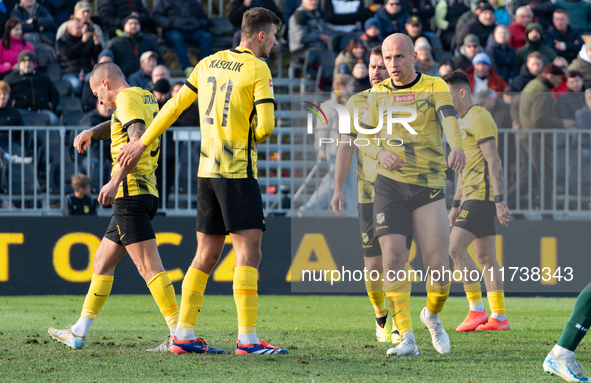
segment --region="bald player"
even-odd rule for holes
[[[388,349],[387,355],[419,355],[413,332],[410,314],[410,281],[406,278],[396,279],[397,271],[405,271],[405,265],[408,261],[407,238],[415,231],[422,254],[424,266],[427,270],[449,271],[449,233],[444,194],[447,166],[457,171],[463,170],[466,159],[462,149],[462,139],[454,107],[448,86],[442,79],[414,72],[417,57],[409,36],[394,33],[384,41],[382,48],[383,56],[390,78],[374,86],[368,96],[365,112],[360,125],[362,132],[370,135],[369,145],[359,148],[368,157],[379,160],[375,190],[374,208],[375,234],[381,247],[385,277],[383,289],[402,341],[397,347]],[[451,282],[449,274],[427,279],[427,304],[421,313],[421,320],[429,329],[435,349],[443,355],[450,352],[449,338],[438,317],[448,296]],[[408,122],[416,134],[412,134],[405,126],[394,122],[391,135],[379,123],[391,119],[378,114],[382,108],[384,113],[392,106],[411,108],[417,117]],[[446,162],[443,141],[443,131],[452,149]],[[398,112],[395,118],[408,117],[409,112]]]
[[[176,330],[179,312],[172,283],[161,262],[151,222],[157,211],[158,199],[155,173],[159,152],[159,141],[155,140],[142,154],[137,165],[123,165],[115,160],[124,144],[138,140],[158,113],[158,105],[154,95],[140,88],[128,85],[119,67],[113,63],[99,63],[90,75],[90,85],[93,93],[101,103],[114,110],[111,120],[81,132],[74,141],[74,146],[81,154],[89,147],[92,139],[102,140],[111,139],[111,153],[114,163],[110,180],[101,190],[98,201],[105,206],[113,205],[113,216],[94,258],[94,272],[79,320],[72,326],[66,329],[48,328],[50,336],[74,349],[83,349],[87,332],[110,293],[117,264],[127,251],[147,285],[167,323],[171,334]],[[163,344],[148,351],[169,351],[171,336],[169,335]]]

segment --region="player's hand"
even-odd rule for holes
[[[326,161],[326,153],[323,151],[319,151],[317,156],[317,160],[320,161]]]
[[[506,201],[502,201],[504,202],[496,203],[496,208],[497,216],[500,222],[503,226],[508,227],[508,223],[510,219],[511,215],[511,213],[507,206]]]
[[[454,226],[456,220],[459,214],[459,208],[455,207],[452,207],[448,215],[449,226],[450,232],[451,232]]]
[[[116,185],[111,181],[102,187],[102,188],[99,195],[98,200],[99,203],[105,206],[108,206],[113,204],[118,189],[118,185]]]
[[[78,150],[78,153],[83,153],[88,147],[91,143],[92,135],[93,135],[92,131],[88,130],[84,130],[75,138],[73,146]]]
[[[466,158],[464,153],[462,149],[456,148],[454,148],[450,153],[448,157],[448,167],[457,172],[461,172],[463,170],[466,163]]]
[[[382,166],[388,170],[397,170],[401,169],[406,162],[393,152],[391,151],[382,149],[377,155],[377,158],[380,162]]]
[[[342,218],[343,216],[341,212],[343,210],[344,200],[344,196],[342,192],[343,191],[339,191],[335,190],[330,204],[332,209],[333,213],[339,217]]]
[[[143,153],[147,147],[143,143],[140,139],[136,141],[133,141],[123,146],[121,151],[119,155],[117,156],[116,160],[123,166],[127,166],[133,163],[138,161]]]

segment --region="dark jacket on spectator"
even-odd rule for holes
[[[320,0],[320,9],[323,17],[329,28],[332,26],[338,26],[332,30],[335,30],[342,26],[353,26],[358,22],[362,23],[369,18],[373,16],[372,12],[369,9],[365,8],[364,2],[360,0]],[[359,5],[356,11],[351,13],[343,13],[338,8],[340,3],[349,4],[352,2],[358,3]]]
[[[544,32],[540,24],[536,23],[530,23],[526,29],[526,45],[517,51],[516,55],[517,57],[517,65],[519,66],[523,65],[526,61],[529,54],[535,51],[539,52],[543,58],[544,64],[546,64],[553,61],[557,56],[554,50],[548,46],[544,43],[545,39]],[[541,36],[541,40],[537,42],[531,42],[528,37],[528,33],[533,29],[537,29]]]
[[[261,7],[270,10],[274,13],[282,20],[282,14],[273,0],[253,0],[250,7],[246,7],[243,0],[232,0],[230,7],[229,19],[232,24],[237,27],[241,26],[243,16],[245,12],[249,9],[256,7]]]
[[[184,33],[193,32],[197,30],[206,30],[208,26],[208,18],[200,3],[196,0],[159,0],[154,7],[152,17],[155,24],[165,30],[177,30]]]
[[[423,31],[430,31],[431,18],[435,15],[435,8],[433,4],[430,0],[401,0],[401,4],[403,9],[410,15],[417,15],[421,20]],[[413,9],[415,10],[413,13]]]
[[[151,76],[146,75],[142,69],[140,67],[140,69],[129,76],[128,83],[133,87],[139,87],[147,90],[148,85],[152,84],[151,83]]]
[[[474,19],[466,23],[457,37],[457,42],[463,42],[466,35],[471,33],[475,35],[479,38],[481,46],[485,49],[488,42],[489,37],[494,31],[496,24],[490,26],[486,26],[480,22],[479,18],[474,18]]]
[[[11,106],[10,107],[10,100],[6,107],[0,109],[0,126],[23,126],[24,122],[21,115],[19,111]],[[0,132],[0,147],[4,149],[7,152],[9,152],[9,146],[8,148],[9,138],[9,131],[5,130]],[[17,130],[12,130],[12,143],[20,145],[21,143],[21,131]],[[20,152],[16,153],[12,153],[20,156]],[[26,138],[25,140],[25,145],[27,145]]]
[[[527,67],[524,63],[521,67],[519,74],[514,78],[511,84],[516,92],[521,92],[529,82],[536,78],[536,76],[530,73],[529,69]]]
[[[282,15],[282,19],[284,24],[288,24],[289,23],[289,19],[291,16],[295,11],[301,4],[301,0],[284,0],[283,2]]]
[[[493,35],[491,34],[485,51],[491,59],[495,62],[496,68],[496,73],[502,77],[507,83],[517,75],[518,69],[516,62],[516,54],[514,49],[508,45],[502,45],[496,42]]]
[[[98,201],[94,199],[91,195],[87,195],[80,199],[76,198],[74,193],[66,195],[64,207],[64,212],[66,216],[79,215],[97,215],[96,204],[97,206]]]
[[[176,121],[171,126],[188,127],[194,127],[200,125],[199,120],[199,111],[197,103],[192,103],[188,108],[184,110]],[[174,154],[174,149],[170,152]],[[173,140],[168,140],[171,141]]]
[[[23,33],[30,33],[37,32],[47,37],[53,42],[55,39],[56,30],[57,30],[53,17],[47,8],[37,3],[31,13],[27,12],[20,4],[17,4],[10,14],[10,17],[20,19],[22,22]],[[26,20],[31,19],[35,20],[31,24],[27,24]],[[42,25],[43,31],[38,30]]]
[[[110,118],[106,118],[100,115],[96,109],[93,110],[85,114],[81,119],[79,123],[80,126],[84,126],[93,127],[103,122],[110,120]]]
[[[106,48],[113,51],[114,55],[114,62],[119,65],[123,73],[128,76],[140,69],[140,58],[143,53],[147,51],[152,51],[158,53],[158,63],[163,64],[163,59],[159,49],[158,43],[150,38],[145,36],[141,33],[132,38],[126,37],[128,36],[124,33],[119,36],[110,40]]]
[[[591,129],[591,110],[585,105],[584,107],[576,111],[575,116],[575,127],[578,129]],[[591,146],[590,140],[588,134],[582,134],[582,148],[590,148]]]
[[[123,23],[126,17],[130,15],[133,12],[137,12],[139,15],[140,24],[144,30],[150,25],[150,18],[148,12],[143,5],[142,0],[103,0],[99,7],[100,20],[104,31],[109,34],[109,37],[115,37],[115,31],[118,29],[123,29]]]
[[[63,38],[58,39],[57,44],[62,75],[70,73],[79,73],[82,68],[86,73],[90,73],[93,68],[91,60],[97,60],[99,54],[102,49],[101,44],[95,45],[93,38],[89,38],[86,42],[82,42],[82,37],[73,37],[67,30],[62,37]]]
[[[402,8],[399,13],[395,14],[389,14],[383,6],[376,12],[375,16],[380,23],[381,27],[381,32],[383,36],[388,36],[394,33],[401,33],[405,30],[404,26],[406,22],[406,20],[410,15]]]
[[[77,0],[50,0],[42,3],[47,7],[54,19],[56,27],[69,19],[72,14],[73,14],[75,5],[77,2]]]
[[[459,50],[459,54],[453,57],[452,58],[452,62],[454,63],[455,69],[460,69],[464,71],[464,72],[469,69],[472,65],[472,59],[468,58],[465,54],[465,51],[463,46],[461,46]]]
[[[567,13],[570,20],[570,26],[574,29],[584,32],[586,35],[591,29],[591,5],[589,2],[581,0],[557,0],[555,4],[557,9],[564,9]]]
[[[511,14],[515,15],[517,9],[522,6],[529,6],[533,12],[534,16],[533,22],[539,23],[544,30],[549,29],[555,8],[555,6],[551,0],[512,0],[511,3]]]
[[[569,90],[569,91],[563,94],[558,100],[558,113],[560,118],[566,119],[570,119],[574,120],[576,111],[582,108],[587,108],[585,100],[585,94],[582,92],[573,92]]]
[[[578,29],[574,29],[569,26],[567,32],[563,34],[556,30],[554,26],[553,26],[546,31],[546,45],[553,49],[557,55],[565,58],[569,63],[576,58],[578,53],[583,45],[584,41]],[[557,50],[554,45],[554,40],[566,43],[566,50],[564,51]]]
[[[14,70],[3,79],[11,86],[11,98],[15,100],[15,107],[21,109],[26,109],[34,111],[42,109],[45,110],[51,110],[49,103],[51,102],[53,109],[58,105],[60,97],[58,91],[46,73],[35,71],[33,73],[21,75],[18,70]]]
[[[298,55],[313,47],[322,48],[327,48],[319,39],[320,33],[330,34],[323,19],[318,11],[310,12],[301,6],[294,13],[290,19],[289,24],[289,44],[290,52],[292,55]]]

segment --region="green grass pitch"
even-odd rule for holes
[[[238,356],[233,354],[236,338],[236,312],[232,296],[206,296],[198,324],[198,334],[212,345],[226,350],[228,355],[183,355],[147,353],[143,350],[158,345],[167,333],[165,324],[151,296],[147,295],[130,296],[112,295],[87,335],[84,350],[76,351],[52,340],[46,332],[49,326],[61,328],[77,320],[84,297],[72,296],[0,297],[0,382],[161,382],[385,382],[560,382],[564,380],[543,373],[542,362],[561,332],[574,304],[574,298],[507,298],[506,305],[512,329],[504,332],[456,333],[455,329],[467,312],[466,298],[449,297],[441,317],[451,340],[451,353],[446,356],[439,355],[432,346],[429,332],[420,322],[419,313],[425,303],[425,297],[412,298],[414,330],[420,353],[418,357],[386,358],[386,351],[390,346],[376,341],[374,335],[373,310],[367,298],[360,296],[261,296],[257,330],[259,336],[273,344],[289,349],[290,355],[266,356]],[[576,353],[587,375],[591,374],[591,354],[588,340],[583,340]]]

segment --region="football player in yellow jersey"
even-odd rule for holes
[[[504,182],[501,162],[497,148],[498,133],[496,124],[488,111],[477,105],[473,104],[468,77],[462,70],[456,70],[443,77],[449,86],[457,113],[461,116],[459,121],[464,149],[467,159],[466,167],[459,175],[452,208],[449,213],[450,241],[450,254],[457,269],[466,273],[463,285],[470,304],[470,310],[465,320],[457,327],[456,331],[509,330],[510,326],[505,311],[503,284],[495,249],[495,231],[494,216],[498,217],[501,224],[506,227],[511,215],[503,196]],[[482,267],[489,302],[492,314],[489,319],[483,306],[480,280],[471,280],[468,275],[478,275],[478,269],[466,250],[471,243],[473,247],[478,261]]]
[[[285,354],[289,351],[271,345],[257,338],[255,327],[258,309],[257,271],[261,256],[260,244],[265,225],[260,191],[257,180],[257,160],[256,145],[270,137],[274,127],[274,99],[270,69],[262,59],[267,58],[276,41],[275,35],[281,26],[281,21],[273,12],[256,6],[244,14],[241,29],[241,42],[237,48],[219,52],[204,59],[198,64],[186,83],[176,95],[164,105],[161,112],[139,141],[126,145],[118,159],[124,163],[136,161],[139,154],[167,129],[182,112],[198,98],[201,122],[202,143],[198,177],[197,236],[198,248],[194,259],[183,281],[181,309],[178,327],[170,350],[175,353],[210,353],[213,349],[202,339],[195,336],[194,329],[202,304],[208,277],[219,260],[223,248],[226,235],[230,235],[237,256],[233,287],[238,316],[238,339],[235,354]],[[257,122],[255,127],[252,120],[256,114]]]
[[[377,160],[372,160],[359,151],[357,161],[358,193],[358,203],[359,221],[364,259],[364,265],[368,272],[376,271],[380,274],[377,280],[368,279],[365,283],[367,292],[376,314],[376,339],[381,342],[392,342],[397,344],[401,341],[395,326],[392,331],[387,322],[388,312],[382,287],[383,272],[381,250],[377,239],[374,235],[373,205],[374,197],[374,187],[377,174]],[[358,136],[353,123],[351,123],[351,133],[341,135],[336,157],[334,191],[331,203],[332,210],[338,217],[343,217],[342,213],[344,201],[343,188],[352,160],[355,148],[352,140]],[[369,66],[369,76],[371,84],[375,85],[390,77],[383,61],[381,45],[371,50]],[[346,106],[352,119],[361,117],[370,89],[353,95],[348,101]],[[354,114],[354,107],[358,107],[358,114]],[[409,239],[409,249],[412,242],[412,235]]]
[[[163,266],[158,252],[154,231],[150,222],[156,214],[158,203],[155,175],[160,144],[156,141],[142,152],[138,164],[125,165],[114,160],[111,179],[101,190],[98,200],[102,205],[113,205],[113,216],[94,258],[94,271],[89,289],[79,319],[75,325],[67,329],[50,328],[49,333],[53,338],[75,349],[82,349],[87,331],[110,294],[113,283],[115,267],[127,252],[138,268],[168,325],[171,333],[162,345],[148,351],[169,351],[171,338],[176,329],[179,312],[173,285]],[[111,120],[79,133],[74,142],[75,148],[81,153],[87,149],[93,139],[102,140],[111,139],[111,155],[115,159],[124,144],[138,140],[159,111],[157,101],[151,93],[128,85],[119,67],[113,63],[99,63],[90,75],[90,85],[99,102],[114,110]]]
[[[390,78],[374,86],[369,94],[365,112],[360,125],[361,133],[373,134],[367,146],[360,146],[359,150],[371,158],[379,160],[375,190],[374,206],[375,234],[378,238],[382,252],[385,279],[383,289],[402,340],[398,346],[388,350],[387,355],[418,355],[410,315],[410,282],[408,277],[397,279],[398,271],[404,271],[409,255],[406,244],[408,236],[415,232],[422,254],[425,268],[431,270],[427,284],[427,304],[421,313],[421,320],[429,329],[435,349],[442,354],[449,354],[450,346],[449,338],[438,317],[448,296],[451,282],[448,257],[449,234],[444,196],[446,162],[442,140],[443,129],[452,149],[448,159],[448,166],[457,171],[462,170],[465,163],[461,137],[449,89],[441,79],[417,73],[413,69],[417,58],[412,42],[407,35],[394,34],[387,37],[382,45],[383,56]],[[380,110],[387,112],[387,107],[405,107],[417,116],[405,125],[401,123],[390,124],[393,129],[390,135],[386,128],[379,126],[380,121],[392,122],[392,116],[377,115]],[[440,275],[434,275],[434,270],[440,271]]]

